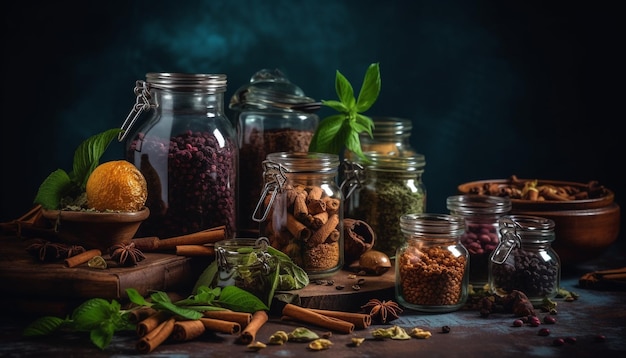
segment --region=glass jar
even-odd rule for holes
[[[236,119],[238,142],[240,156],[239,171],[242,175],[239,182],[238,212],[237,219],[239,236],[246,234],[258,235],[258,224],[251,218],[263,187],[263,162],[268,154],[276,152],[307,152],[320,118],[314,113],[321,105],[305,95],[301,88],[290,82],[286,76],[278,70],[263,69],[257,72],[251,77],[250,82],[237,90],[231,99],[229,108],[236,111]]]
[[[438,313],[450,312],[460,309],[465,303],[468,296],[469,267],[468,250],[460,243],[460,238],[464,231],[464,219],[460,216],[444,214],[421,213],[403,215],[400,219],[400,226],[406,242],[397,251],[395,263],[395,273],[396,277],[395,290],[397,300],[404,307],[421,312]]]
[[[373,248],[386,254],[390,257],[394,256],[397,248],[403,244],[405,240],[400,229],[400,217],[405,214],[426,212],[426,188],[422,181],[422,176],[425,165],[425,157],[421,154],[405,157],[389,156],[371,152],[365,152],[368,161],[357,159],[352,162],[344,160],[344,175],[345,179],[341,185],[347,201],[346,217],[364,221],[372,227],[376,236]]]
[[[374,124],[372,131],[372,136],[364,132],[359,134],[362,152],[373,152],[390,156],[412,156],[416,154],[415,150],[411,146],[410,141],[410,137],[412,129],[412,123],[409,119],[394,117],[375,116],[371,117]],[[351,160],[355,159],[354,153],[346,150],[344,157]]]
[[[506,215],[499,219],[501,242],[492,254],[489,269],[489,286],[492,293],[503,296],[515,290],[523,292],[535,306],[540,305],[544,299],[554,298],[558,293],[560,282],[560,260],[558,255],[553,249],[551,245],[555,238],[554,228],[555,224],[553,220],[540,217],[524,215]]]
[[[227,82],[225,74],[148,73],[145,81],[137,81],[135,89],[136,103],[123,125],[120,140],[125,140],[126,159],[140,169],[147,181],[148,187],[147,205],[151,212],[150,216],[139,228],[138,235],[165,238],[191,233],[214,227],[225,226],[228,236],[234,237],[236,225],[236,180],[238,153],[235,128],[224,113],[224,94]],[[134,125],[143,111],[150,111],[151,115]]]
[[[267,250],[269,242],[266,238],[262,237],[257,239],[245,238],[238,238],[219,241],[215,245],[216,260],[218,265],[217,280],[216,284],[218,287],[235,286],[245,290],[253,294],[257,297],[269,307],[273,298],[273,285],[274,279],[277,274],[277,261]]]
[[[279,152],[269,154],[263,164],[265,183],[264,189],[253,216],[259,223],[261,236],[268,237],[271,245],[287,255],[308,274],[309,278],[314,279],[330,276],[342,267],[344,258],[343,213],[343,196],[336,183],[339,162],[338,155],[322,153],[302,152]]]
[[[499,243],[500,239],[499,224],[498,219],[504,215],[508,214],[511,209],[511,201],[509,197],[505,197],[481,195],[456,195],[447,198],[447,207],[450,213],[462,216],[465,220],[465,231],[461,238],[461,242],[469,252],[470,260],[470,264],[469,283],[477,287],[484,287],[488,282],[488,271],[490,256]]]

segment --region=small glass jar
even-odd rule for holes
[[[147,182],[148,196],[146,204],[150,210],[150,216],[139,228],[138,235],[165,238],[192,233],[219,226],[225,226],[228,236],[234,237],[236,225],[236,208],[238,151],[235,128],[224,113],[224,94],[227,82],[225,74],[147,73],[145,81],[137,81],[135,89],[136,103],[123,125],[120,141],[125,139],[126,159],[140,169]],[[151,113],[134,125],[143,111]]]
[[[359,134],[361,146],[363,152],[374,152],[390,156],[412,156],[416,154],[415,150],[411,146],[410,141],[410,137],[412,129],[412,123],[409,119],[393,117],[375,116],[372,119],[374,126],[371,137],[366,133]]]
[[[250,234],[254,236],[258,235],[258,224],[251,218],[263,188],[263,162],[268,154],[276,152],[307,152],[312,138],[319,122],[318,115],[314,113],[321,106],[311,98],[306,96],[301,88],[290,82],[288,78],[279,70],[262,69],[252,76],[249,83],[239,88],[230,100],[229,108],[235,111],[240,158],[239,163],[239,171],[242,175],[239,182],[237,225],[238,235]]]
[[[490,256],[499,243],[500,239],[499,224],[498,219],[504,215],[507,215],[511,209],[511,201],[509,197],[505,197],[481,195],[456,195],[447,198],[447,207],[450,213],[464,217],[465,221],[465,231],[461,238],[461,243],[465,246],[469,253],[470,257],[470,265],[469,282],[476,287],[482,287],[488,284],[488,272]]]
[[[468,251],[460,242],[460,238],[464,231],[464,219],[460,216],[444,214],[421,213],[403,215],[400,219],[400,226],[406,242],[397,251],[395,263],[395,273],[396,277],[395,288],[396,297],[399,303],[406,308],[422,312],[437,313],[451,312],[460,309],[466,302],[468,295],[469,266]]]
[[[343,213],[343,196],[336,182],[339,163],[338,155],[322,153],[302,152],[280,152],[269,154],[264,162],[265,187],[252,218],[259,222],[261,236],[268,237],[271,245],[287,255],[308,274],[309,278],[314,279],[330,276],[336,272],[343,266],[344,256]]]
[[[374,231],[376,238],[373,248],[384,253],[390,257],[394,256],[398,247],[402,245],[405,241],[399,225],[401,216],[410,213],[421,213],[426,211],[426,188],[422,180],[425,164],[425,158],[421,153],[405,157],[389,156],[371,152],[365,152],[366,160],[344,161],[344,179],[342,186],[347,202],[345,217],[361,220],[369,224]]]
[[[215,245],[216,259],[218,266],[217,280],[216,284],[218,287],[235,286],[245,290],[253,294],[269,306],[272,300],[274,276],[278,274],[276,270],[277,266],[276,260],[267,250],[270,241],[263,237],[258,239],[244,238],[238,238],[219,241]]]
[[[554,250],[551,245],[555,238],[554,228],[556,223],[552,220],[540,217],[524,215],[506,215],[499,219],[501,238],[500,244],[492,254],[489,269],[489,286],[492,293],[503,296],[515,290],[523,292],[535,306],[540,305],[544,299],[554,298],[558,293],[560,282],[560,260],[558,255]]]

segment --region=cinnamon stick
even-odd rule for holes
[[[203,324],[206,329],[212,331],[216,332],[229,334],[233,335],[241,333],[241,325],[238,323],[224,320],[209,318],[203,318],[205,317],[199,319]]]
[[[136,329],[137,335],[142,338],[155,329],[163,322],[171,317],[171,314],[165,311],[157,311],[157,312],[144,319],[137,324]]]
[[[193,233],[169,238],[165,239],[161,239],[157,237],[151,237],[137,238],[133,239],[137,248],[146,252],[162,250],[171,250],[180,245],[200,245],[212,243],[215,243],[226,238],[226,229],[225,225],[216,227]]]
[[[252,313],[234,311],[230,310],[212,310],[210,311],[204,311],[203,314],[204,317],[234,322],[239,323],[242,328],[244,328],[250,323],[252,319]]]
[[[139,308],[133,310],[133,311],[129,312],[129,321],[132,323],[136,324],[140,322],[154,314],[158,311],[150,307],[141,307]]]
[[[286,304],[281,313],[288,318],[298,321],[311,324],[332,330],[341,333],[352,333],[355,327],[355,324],[344,320],[320,314],[309,309],[294,305],[295,304]]]
[[[355,313],[339,311],[319,309],[310,308],[311,311],[327,316],[336,318],[341,319],[345,321],[353,323],[357,329],[363,329],[369,327],[371,324],[371,315],[363,313]]]
[[[206,329],[203,323],[197,320],[186,320],[184,321],[177,321],[175,322],[172,334],[172,339],[176,341],[188,341],[198,337],[202,335],[206,330]]]
[[[199,245],[177,245],[175,249],[176,249],[176,255],[181,256],[191,257],[206,256],[210,257],[215,256],[215,248],[211,246]]]
[[[260,310],[252,314],[252,318],[250,322],[242,333],[239,337],[238,342],[244,344],[249,344],[254,341],[259,330],[269,319],[267,312]]]
[[[92,258],[96,256],[101,256],[102,252],[98,249],[92,249],[84,252],[80,254],[70,257],[66,258],[64,261],[66,267],[72,268],[87,262]]]
[[[154,329],[140,339],[137,344],[136,347],[139,353],[146,354],[151,352],[168,338],[172,334],[175,322],[175,319],[172,317],[162,322]]]

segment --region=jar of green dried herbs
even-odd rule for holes
[[[373,152],[365,152],[365,159],[357,159],[344,162],[344,180],[342,184],[342,189],[346,198],[346,217],[362,220],[368,223],[374,231],[376,236],[374,249],[381,251],[391,257],[395,256],[397,248],[403,245],[405,241],[399,225],[401,216],[410,213],[423,213],[426,208],[426,188],[422,180],[425,164],[425,157],[421,154],[414,154],[410,156],[391,156]]]

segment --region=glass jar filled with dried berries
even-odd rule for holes
[[[535,306],[540,305],[544,299],[554,298],[558,293],[560,282],[560,258],[551,245],[555,238],[555,222],[550,219],[535,216],[523,215],[505,215],[499,219],[499,225],[501,236],[500,243],[491,255],[489,270],[489,291],[498,295],[505,295],[515,290],[523,292]]]
[[[365,152],[365,158],[343,161],[343,173],[344,179],[341,185],[347,203],[345,217],[353,218],[367,222],[372,228],[376,236],[374,249],[383,252],[390,257],[394,256],[397,248],[401,246],[405,240],[400,228],[399,222],[402,215],[412,213],[421,213],[426,211],[426,188],[422,180],[425,164],[425,158],[422,154],[400,157],[371,152]]]
[[[238,235],[258,236],[258,224],[251,218],[263,187],[263,162],[268,154],[276,152],[307,152],[312,138],[319,121],[316,111],[320,108],[320,104],[306,95],[302,89],[294,84],[279,70],[261,69],[251,77],[249,83],[239,88],[231,98],[229,108],[234,111],[240,156],[239,167],[240,174],[237,223]]]
[[[495,249],[499,243],[500,236],[498,219],[503,216],[508,214],[511,209],[511,201],[509,197],[504,197],[481,195],[455,195],[447,198],[447,207],[450,213],[462,216],[465,220],[465,231],[461,238],[462,244],[466,247],[469,252],[470,258],[470,265],[469,282],[477,288],[481,288],[488,284],[488,271],[490,255]]]
[[[335,273],[343,266],[344,256],[343,213],[343,196],[336,182],[339,163],[339,155],[323,153],[303,152],[278,152],[269,154],[263,163],[265,183],[263,192],[258,202],[253,218],[259,223],[260,235],[269,238],[270,244],[290,257],[294,263],[303,268],[311,279],[326,277]]]
[[[236,207],[238,150],[235,128],[224,113],[224,94],[227,84],[227,75],[219,74],[147,73],[145,81],[137,81],[135,89],[136,103],[123,125],[120,140],[126,140],[126,159],[138,167],[146,179],[148,186],[148,196],[146,204],[150,210],[150,217],[142,223],[137,235],[165,238],[196,232],[213,227],[224,226],[228,237],[234,237],[236,225]],[[151,115],[140,119],[140,113],[149,111]]]
[[[432,313],[441,313],[454,311],[460,309],[465,303],[468,297],[469,265],[468,250],[460,243],[460,238],[464,231],[464,219],[456,215],[424,213],[402,215],[400,219],[400,226],[405,239],[405,244],[397,249],[395,264],[395,273],[396,277],[395,288],[396,297],[399,303],[406,308],[418,311]]]

